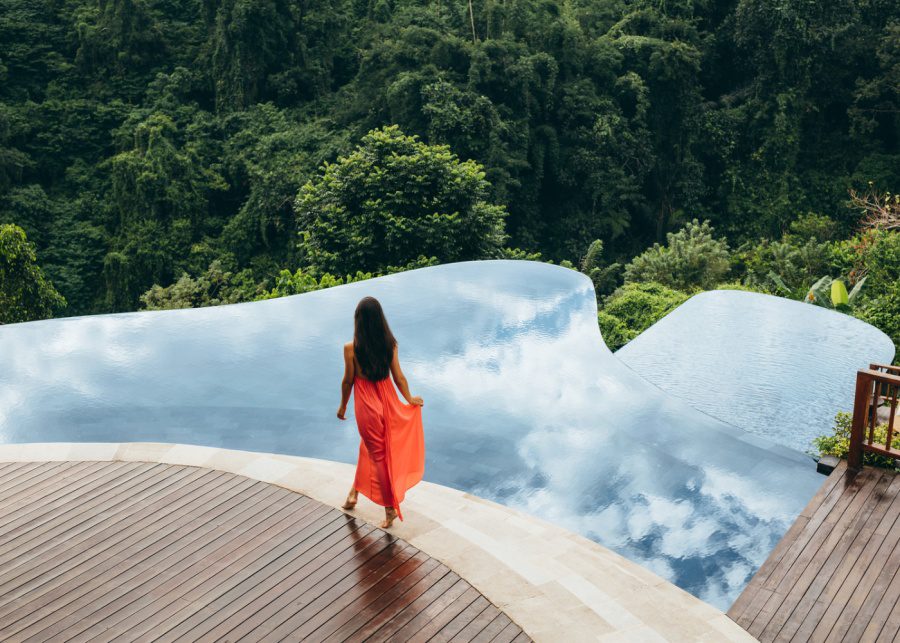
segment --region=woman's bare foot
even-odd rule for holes
[[[381,529],[386,529],[391,527],[393,522],[397,517],[396,511],[390,507],[386,507],[385,510],[385,519],[380,525]]]
[[[342,504],[342,509],[347,510],[353,510],[357,504],[358,496],[358,492],[354,488],[348,495],[347,499],[343,505]]]

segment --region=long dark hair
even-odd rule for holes
[[[354,352],[364,377],[372,381],[376,381],[386,378],[389,373],[396,341],[391,331],[380,304],[377,299],[367,296],[360,300],[354,315]]]

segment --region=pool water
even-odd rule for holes
[[[491,261],[437,266],[287,298],[204,309],[134,313],[51,320],[0,327],[0,441],[163,441],[292,454],[354,462],[359,441],[354,422],[336,419],[343,365],[342,344],[352,338],[352,312],[362,295],[379,297],[398,340],[401,360],[413,393],[425,398],[426,480],[471,492],[558,523],[621,553],[720,608],[728,607],[824,479],[807,456],[731,426],[666,393],[612,355],[599,336],[592,282],[576,271],[535,262]]]
[[[791,300],[757,293],[720,290],[697,294],[615,353],[616,357],[660,388],[689,402],[694,407],[755,434],[801,451],[813,451],[812,439],[829,431],[837,411],[852,411],[856,371],[873,363],[891,363],[895,348],[890,338],[878,329],[846,314]]]

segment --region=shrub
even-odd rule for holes
[[[849,445],[852,423],[852,415],[847,412],[838,412],[835,418],[835,423],[831,433],[813,439],[813,443],[820,456],[831,455],[846,459],[849,449]],[[872,453],[864,452],[864,464],[885,468],[896,469],[896,463],[894,459]],[[886,438],[887,424],[883,424],[876,427],[874,431],[874,441],[884,444]]]
[[[895,360],[900,359],[900,283],[895,283],[890,287],[886,287],[869,299],[857,316],[881,330],[891,338],[895,346]]]
[[[352,153],[324,166],[322,173],[301,189],[295,203],[301,240],[298,248],[305,264],[317,273],[345,274],[356,271],[383,273],[390,266],[402,266],[423,255],[445,262],[500,257],[506,236],[504,230],[505,208],[487,202],[490,187],[482,167],[473,161],[461,161],[445,145],[428,145],[403,134],[396,125],[369,132]]]
[[[615,351],[622,347],[635,337],[638,333],[629,329],[623,321],[616,317],[602,310],[598,312],[598,322],[602,336],[607,346],[611,351]]]
[[[668,288],[657,282],[625,284],[606,299],[598,318],[606,342],[611,350],[616,350],[635,337],[689,298],[689,294]]]
[[[625,282],[656,282],[670,288],[689,291],[697,289],[710,289],[725,278],[730,268],[730,257],[727,241],[713,238],[713,229],[707,221],[701,223],[695,219],[678,232],[667,234],[667,246],[656,244],[632,260],[625,269]]]
[[[224,269],[222,261],[214,260],[206,271],[195,278],[185,273],[172,285],[165,287],[156,284],[139,297],[145,310],[160,310],[203,307],[251,301],[257,298],[265,292],[264,284],[255,282],[249,269],[237,273]]]

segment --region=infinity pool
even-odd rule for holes
[[[293,454],[353,462],[359,442],[354,423],[335,419],[342,371],[342,344],[352,337],[352,314],[359,297],[372,294],[381,300],[400,344],[401,359],[414,393],[425,397],[426,479],[462,489],[559,523],[625,555],[716,606],[726,609],[822,482],[809,457],[732,427],[661,391],[612,355],[599,336],[592,282],[575,271],[539,263],[496,260],[438,266],[287,298],[214,308],[69,318],[0,327],[0,441],[164,441]]]
[[[895,348],[890,338],[878,329],[848,315],[801,302],[757,293],[720,290],[697,294],[615,353],[616,357],[667,392],[676,395],[702,411],[768,439],[802,451],[812,451],[812,438],[829,431],[837,411],[852,411],[856,371],[872,362],[891,363]]]

